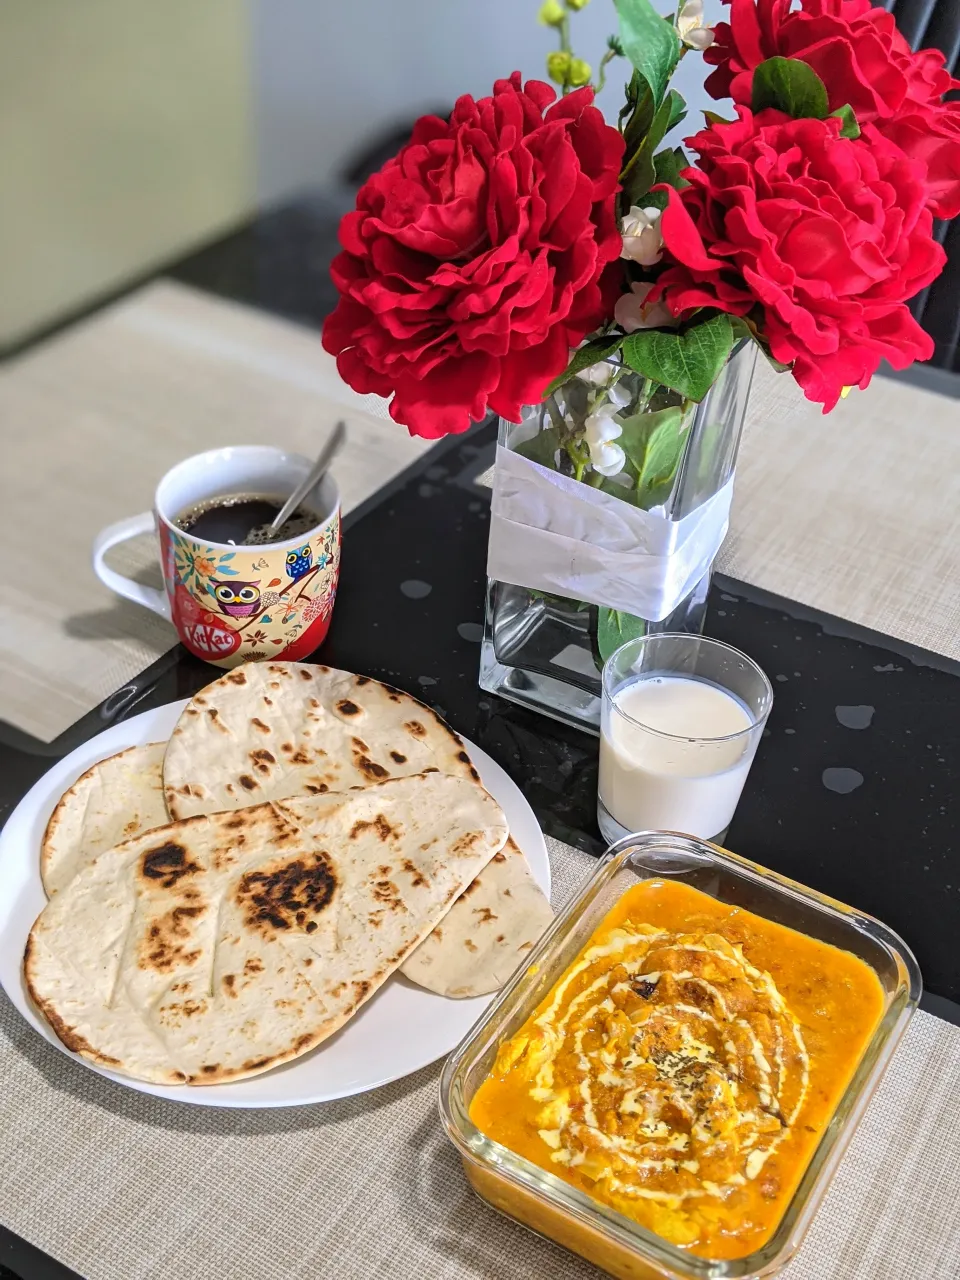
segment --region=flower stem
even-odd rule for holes
[[[561,51],[570,54],[572,53],[570,39],[570,24],[569,13],[565,13],[559,28],[560,47]],[[566,96],[569,92],[571,87],[567,76],[565,76],[562,88],[562,96]]]
[[[641,411],[646,412],[653,394],[654,380],[648,377],[644,377],[640,395],[640,400],[642,407]]]
[[[562,440],[565,433],[566,425],[556,400],[555,395],[550,395],[546,402],[546,406],[551,419]]]
[[[574,478],[579,482],[583,480],[583,474],[590,462],[589,454],[585,454],[580,451],[573,440],[566,440],[563,446],[567,454],[574,466]]]
[[[604,87],[606,82],[606,70],[607,66],[612,59],[618,56],[617,51],[613,49],[608,49],[603,56],[599,65],[599,72],[595,92],[600,93]]]

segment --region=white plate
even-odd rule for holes
[[[396,973],[344,1028],[312,1052],[295,1061],[251,1079],[209,1087],[162,1086],[131,1079],[97,1067],[67,1050],[31,1005],[22,982],[22,958],[29,930],[46,902],[39,871],[39,847],[48,818],[64,791],[92,764],[130,746],[168,739],[186,702],[182,701],[134,716],[91,739],[54,766],[24,797],[0,834],[0,984],[25,1019],[51,1043],[84,1066],[130,1088],[169,1099],[205,1106],[252,1108],[309,1104],[361,1093],[410,1074],[451,1051],[477,1019],[493,997],[453,1000],[428,992]],[[538,884],[549,895],[550,871],[545,843],[537,820],[517,785],[491,757],[464,739],[484,784],[505,811],[513,838],[527,858]]]

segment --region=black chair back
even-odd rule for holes
[[[935,225],[935,235],[947,252],[948,262],[941,276],[911,303],[912,313],[934,339],[936,351],[931,363],[949,371],[960,372],[960,216],[951,223],[940,222]],[[884,8],[893,13],[899,29],[914,49],[935,48],[944,53],[948,67],[955,78],[960,78],[960,0],[886,0]]]

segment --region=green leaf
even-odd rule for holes
[[[684,100],[672,89],[657,111],[646,135],[636,153],[636,158],[625,166],[627,175],[624,181],[625,202],[626,207],[639,204],[649,191],[655,180],[654,154],[670,125],[671,118],[675,110],[675,99]]]
[[[689,167],[689,161],[682,148],[666,148],[654,155],[655,180],[657,184],[665,183],[679,190],[688,185],[687,181],[680,176],[682,170]]]
[[[661,425],[672,417],[681,418],[682,410],[677,406],[653,412],[639,412],[621,420],[622,426],[622,434],[616,441],[623,449],[635,472],[633,477],[635,484],[643,472],[649,440]]]
[[[643,201],[644,207],[656,208],[662,212],[667,208],[668,202],[668,196],[666,192],[650,190],[643,197]]]
[[[719,124],[725,125],[735,123],[711,110],[704,110],[703,114],[708,124],[712,125]]]
[[[636,152],[641,145],[651,125],[654,115],[653,99],[649,89],[644,83],[642,96],[624,131],[624,138],[625,144],[624,155],[628,157]]]
[[[603,478],[598,486],[601,491],[629,504],[635,506],[640,506],[639,496],[636,489],[617,484],[610,478]]]
[[[640,330],[626,338],[623,345],[623,359],[636,371],[678,392],[686,398],[699,402],[703,399],[718,376],[728,357],[734,341],[733,330],[728,316],[722,312],[689,326],[683,333],[654,329]]]
[[[543,429],[534,437],[513,446],[513,451],[546,468],[553,471],[557,470],[556,456],[561,444],[559,433],[556,427],[551,426]]]
[[[656,504],[658,490],[671,485],[683,455],[688,433],[684,429],[683,409],[679,406],[671,406],[658,411],[639,413],[625,420],[618,442],[625,452],[631,468],[630,473],[634,483],[634,500],[637,505],[645,508]],[[617,496],[626,496],[626,491],[621,489]]]
[[[624,94],[624,103],[621,107],[618,116],[617,127],[622,131],[624,122],[635,108],[640,94],[640,87],[645,83],[634,69],[629,82],[625,85]]]
[[[665,94],[667,85],[680,57],[679,39],[672,25],[654,9],[649,0],[615,0],[619,21],[621,43],[625,54],[649,86],[655,106],[659,106]]]
[[[671,105],[670,115],[667,127],[667,133],[683,120],[687,114],[687,105],[685,100],[678,91],[671,89],[669,94],[669,98]]]
[[[752,93],[752,108],[755,113],[770,107],[778,109],[795,118],[826,118],[828,111],[828,99],[825,84],[811,67],[798,59],[773,57],[759,64],[754,71]]]
[[[610,335],[612,336],[594,339],[580,347],[574,352],[566,369],[549,384],[542,398],[545,399],[584,369],[611,356],[619,350],[624,340],[623,335]]]
[[[846,104],[830,114],[831,117],[839,118],[842,123],[840,137],[854,139],[860,137],[861,131],[857,118],[851,105]]]
[[[646,81],[634,70],[630,81],[626,88],[626,102],[620,113],[618,121],[625,138],[625,154],[631,154],[641,142],[649,127],[654,115],[654,106],[651,91]],[[629,121],[624,128],[624,120]]]
[[[640,472],[638,487],[641,491],[659,488],[672,482],[682,459],[688,433],[683,430],[683,415],[680,406],[662,411],[662,418],[650,435],[642,468]]]
[[[601,658],[605,662],[617,648],[628,641],[645,635],[648,624],[643,620],[632,615],[607,608],[599,608],[598,612],[597,633],[597,645]]]

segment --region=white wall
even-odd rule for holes
[[[293,191],[328,181],[345,159],[386,126],[453,103],[464,91],[479,96],[489,93],[494,80],[519,68],[525,77],[545,78],[544,57],[556,44],[556,34],[536,23],[539,0],[253,0],[253,39],[260,196],[268,204]],[[595,0],[571,19],[575,51],[595,66],[617,24],[612,0]],[[691,52],[682,62],[674,82],[690,103],[693,127],[699,127],[699,111],[711,103],[701,87],[705,68],[699,55]],[[615,122],[628,63],[616,60],[600,103]],[[708,17],[714,21],[722,14],[719,0],[707,0]],[[680,135],[692,131],[685,121]]]
[[[0,346],[9,343],[234,223],[250,210],[254,197],[250,113],[249,34],[245,0],[0,0]]]
[[[555,33],[536,23],[539,0],[0,0],[0,348],[238,221],[253,206],[330,182],[344,161],[392,124],[406,123],[422,111],[449,108],[463,92],[489,94],[494,80],[518,68],[526,76],[545,78],[544,55],[555,46]],[[576,52],[596,65],[616,24],[612,0],[594,0],[572,19]],[[700,55],[690,54],[681,65],[676,82],[693,106],[704,104]],[[602,104],[614,120],[628,65],[616,62]],[[709,0],[717,17],[720,0]]]

